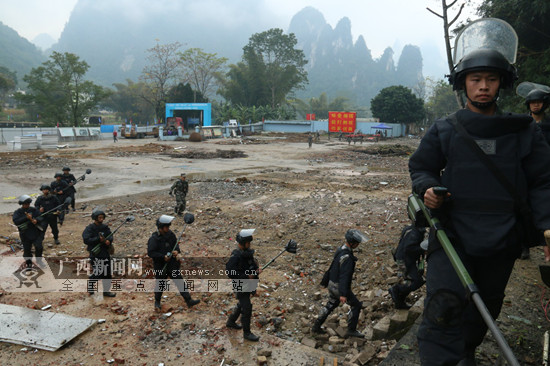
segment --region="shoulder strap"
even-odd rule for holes
[[[450,121],[454,128],[480,160],[491,172],[499,182],[506,190],[514,200],[522,212],[525,209],[529,210],[528,206],[523,200],[515,188],[502,172],[484,152],[475,141],[468,133],[461,123],[459,122],[455,113],[450,116]]]

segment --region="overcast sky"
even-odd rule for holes
[[[293,15],[307,6],[313,6],[321,12],[329,24],[334,28],[340,19],[346,16],[351,20],[353,40],[356,40],[359,35],[363,36],[374,57],[379,57],[387,46],[392,47],[397,54],[405,44],[413,44],[422,47],[437,47],[440,51],[440,57],[445,58],[441,19],[427,11],[426,6],[440,12],[441,0],[275,0],[263,0],[274,18],[280,19],[281,27],[286,30]],[[15,30],[22,36],[31,41],[39,34],[46,33],[57,41],[77,1],[78,0],[0,0],[0,21]],[[472,5],[460,19],[465,19],[469,15],[476,19]]]

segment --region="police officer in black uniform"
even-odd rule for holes
[[[537,228],[541,230],[550,228],[550,149],[531,117],[499,111],[496,102],[500,88],[510,88],[516,78],[516,71],[504,54],[490,47],[467,51],[451,72],[450,80],[455,90],[463,90],[467,100],[466,108],[434,123],[423,138],[417,150],[410,158],[409,165],[413,188],[429,209],[437,209],[439,218],[465,267],[479,289],[479,293],[494,319],[498,317],[503,303],[504,291],[516,260],[520,254],[524,232],[518,224],[520,220],[514,198],[480,159],[456,124],[460,124],[508,179],[522,198],[524,196],[532,210]],[[475,350],[483,341],[487,327],[474,304],[470,300],[450,261],[434,235],[430,232],[429,253],[427,259],[427,292],[423,319],[418,332],[419,353],[422,365],[476,365]],[[447,187],[449,193],[440,197],[432,189],[437,186]]]
[[[254,250],[250,248],[253,238],[254,229],[243,229],[236,235],[237,248],[233,250],[229,259],[226,265],[226,270],[233,283],[233,287],[238,303],[233,309],[226,323],[226,327],[234,329],[243,329],[243,335],[244,339],[255,342],[259,341],[259,337],[252,333],[250,327],[251,327],[252,305],[250,296],[255,293],[255,286],[252,287],[249,280],[257,280],[261,271],[256,260],[254,258]],[[241,325],[235,323],[241,315]]]
[[[525,104],[531,116],[536,122],[541,129],[546,140],[550,145],[550,116],[547,116],[545,112],[550,102],[549,92],[536,88],[528,93],[525,97]],[[530,255],[530,251],[528,246],[524,246],[520,259],[529,259]],[[546,261],[550,260],[550,252],[545,244],[543,247],[545,252]]]
[[[68,187],[67,187],[65,192],[64,192],[66,196],[71,198],[71,205],[73,213],[75,210],[75,196],[76,190],[74,186],[76,182],[76,177],[72,174],[70,172],[70,167],[66,166],[62,168],[63,172],[62,179],[66,182]],[[68,206],[67,208],[67,214],[68,212]]]
[[[409,309],[411,306],[407,304],[405,300],[409,294],[422,286],[425,282],[423,276],[423,258],[425,251],[421,246],[426,232],[426,228],[417,228],[413,224],[405,227],[402,231],[399,242],[394,254],[394,260],[396,261],[403,276],[403,281],[392,286],[389,290],[393,302],[396,309]]]
[[[348,329],[345,337],[355,337],[364,338],[363,334],[357,331],[357,327],[362,304],[356,297],[351,289],[351,285],[357,259],[353,253],[353,249],[356,249],[360,243],[367,241],[366,235],[355,229],[351,229],[346,232],[345,237],[346,243],[337,249],[329,270],[329,280],[328,284],[329,296],[329,300],[326,305],[322,308],[312,328],[312,332],[317,333],[324,333],[321,326],[333,310],[337,308],[340,304],[348,304],[351,308],[348,317]]]
[[[36,199],[35,204],[35,208],[42,214],[49,212],[40,218],[40,225],[42,226],[44,234],[47,230],[48,226],[50,226],[54,240],[55,244],[60,244],[59,237],[58,218],[64,209],[64,207],[59,207],[57,210],[51,211],[61,204],[57,196],[51,193],[51,187],[46,184],[42,184],[40,188],[43,194]]]
[[[156,221],[157,230],[150,237],[148,243],[148,256],[152,258],[156,280],[155,289],[155,301],[154,306],[156,311],[160,311],[161,307],[161,300],[163,291],[161,283],[157,280],[173,279],[181,295],[184,299],[189,309],[200,302],[200,300],[192,298],[184,284],[182,274],[180,270],[180,262],[177,257],[181,252],[176,236],[170,229],[171,222],[174,220],[174,216],[162,215]]]
[[[63,173],[57,172],[54,176],[55,180],[50,183],[50,186],[53,194],[56,195],[61,203],[64,202],[67,196],[67,191],[69,187],[67,183],[63,179]],[[59,224],[62,225],[64,220],[65,210],[61,210],[63,211],[59,214]]]
[[[37,219],[40,214],[36,208],[30,206],[32,199],[29,195],[23,195],[18,198],[18,203],[22,206],[14,212],[12,218],[14,224],[18,226],[20,238],[24,251],[23,255],[28,268],[32,267],[32,247],[34,244],[35,252],[35,256],[40,265],[42,260],[43,247],[42,243],[44,234],[39,228],[39,224]]]
[[[101,279],[103,287],[103,297],[115,297],[116,293],[110,292],[112,275],[110,248],[113,242],[113,238],[109,226],[102,224],[107,215],[101,210],[94,210],[91,215],[93,222],[86,227],[82,234],[83,242],[87,245],[87,249],[90,254],[90,260],[92,272],[88,279],[93,280]],[[100,287],[92,288],[89,282],[88,291],[91,296]]]

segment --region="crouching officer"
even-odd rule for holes
[[[365,336],[357,330],[358,321],[362,305],[351,290],[351,284],[357,259],[353,253],[353,249],[357,248],[359,244],[366,241],[367,237],[357,229],[351,229],[346,232],[345,236],[346,244],[338,248],[335,254],[329,270],[329,279],[328,284],[329,296],[329,300],[326,305],[322,308],[312,328],[312,332],[321,334],[325,332],[321,328],[321,326],[333,310],[337,308],[340,303],[350,305],[351,309],[348,315],[348,329],[345,337],[357,337],[362,338]]]
[[[155,289],[155,302],[154,304],[155,310],[160,311],[161,307],[162,287],[159,280],[164,280],[168,278],[173,279],[181,295],[184,299],[189,309],[201,301],[192,299],[185,286],[180,269],[180,262],[177,257],[181,252],[178,241],[174,233],[170,229],[171,222],[174,220],[174,216],[162,215],[156,220],[157,231],[152,234],[148,242],[148,255],[153,261],[154,271],[156,280]]]
[[[24,251],[23,255],[28,268],[32,267],[32,247],[34,244],[35,250],[35,256],[40,265],[42,259],[43,247],[42,243],[44,234],[39,228],[37,218],[39,215],[39,211],[35,208],[30,206],[32,199],[29,195],[23,195],[18,198],[18,203],[22,206],[14,212],[12,217],[14,224],[18,226],[19,234],[23,247]]]
[[[246,280],[257,280],[258,276],[261,271],[254,257],[254,250],[250,248],[255,229],[243,229],[237,234],[236,239],[238,245],[236,249],[232,251],[231,255],[226,265],[226,270],[232,280],[245,280],[242,287],[240,285],[234,286],[241,281],[233,281],[233,286],[238,303],[233,309],[226,323],[226,327],[234,329],[243,329],[243,333],[244,339],[252,341],[258,341],[259,337],[253,334],[250,329],[251,324],[252,306],[250,296],[255,293],[255,286],[250,286],[250,281]],[[235,323],[240,315],[242,325]]]
[[[92,268],[92,272],[89,278],[91,280],[101,279],[103,286],[103,296],[112,297],[116,297],[115,293],[109,291],[111,287],[112,272],[110,252],[113,239],[109,226],[103,224],[106,214],[100,210],[94,210],[91,215],[93,222],[86,227],[82,235],[84,243],[87,245],[87,249],[90,253],[90,261]],[[89,295],[93,295],[95,288],[88,286]]]
[[[426,228],[417,228],[413,224],[405,227],[402,231],[398,246],[395,251],[394,255],[394,259],[398,264],[399,270],[402,274],[403,282],[396,284],[389,289],[389,293],[394,303],[395,309],[409,309],[411,306],[405,302],[408,294],[420,288],[425,282],[423,276],[424,271],[423,262],[423,258],[427,245],[427,241],[423,242],[426,231]],[[423,248],[421,243],[425,243],[425,249]]]
[[[75,210],[75,196],[76,190],[74,186],[76,182],[76,177],[72,174],[70,172],[71,168],[66,166],[61,170],[63,170],[62,179],[63,180],[67,183],[67,187],[64,193],[65,193],[66,197],[70,197],[71,199],[71,206],[73,213]],[[69,212],[69,208],[67,206],[66,210],[67,214]]]
[[[42,226],[44,235],[49,225],[54,239],[55,244],[60,244],[59,237],[58,221],[58,217],[63,209],[62,207],[58,210],[50,212],[61,204],[57,196],[51,193],[51,187],[46,184],[42,184],[40,188],[43,194],[37,198],[35,203],[35,207],[39,212],[41,214],[48,212],[47,214],[41,217],[40,225]]]

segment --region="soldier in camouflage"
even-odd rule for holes
[[[186,196],[188,192],[188,182],[186,181],[186,177],[185,173],[182,173],[179,180],[178,180],[172,184],[169,194],[172,195],[175,191],[176,201],[176,205],[174,209],[175,213],[181,216],[185,210],[186,206]]]

